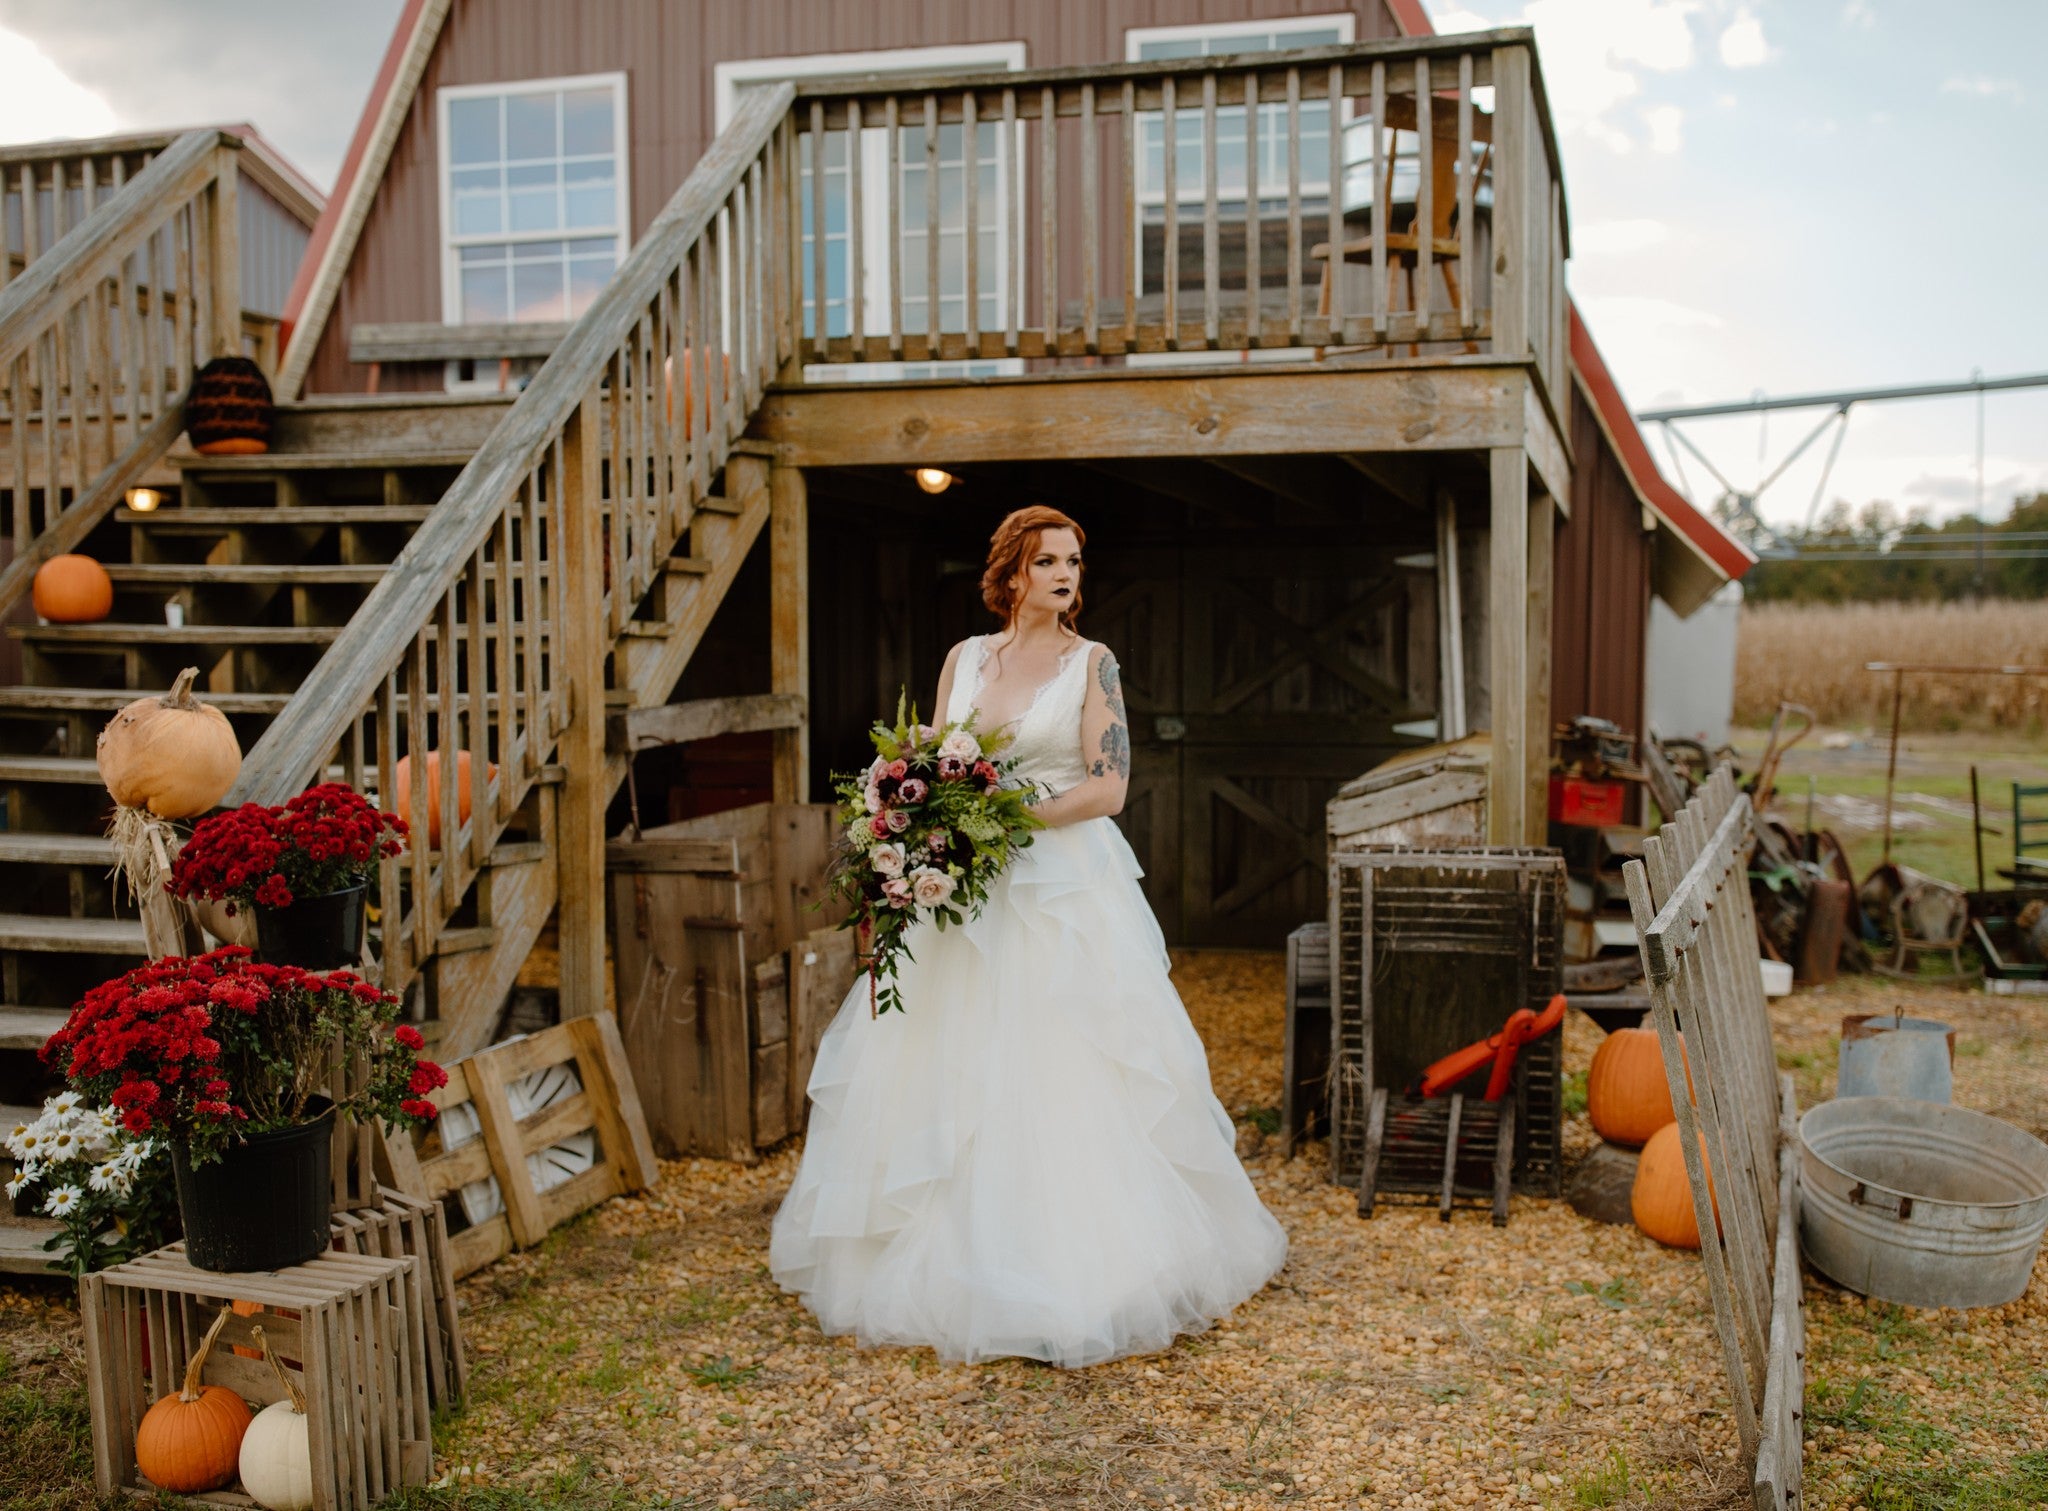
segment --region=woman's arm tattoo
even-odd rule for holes
[[[1101,755],[1091,767],[1091,776],[1113,775],[1128,778],[1131,766],[1131,748],[1125,704],[1121,690],[1120,672],[1113,654],[1106,650],[1098,667],[1098,678],[1112,722],[1103,734],[1100,747]]]

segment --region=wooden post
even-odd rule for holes
[[[212,357],[242,354],[242,318],[239,249],[238,148],[223,143],[216,151],[216,178],[212,193],[210,221],[213,236],[210,301],[213,317],[210,345]]]
[[[1527,745],[1524,752],[1527,783],[1524,843],[1535,847],[1547,843],[1548,780],[1551,739],[1551,657],[1553,552],[1556,523],[1554,500],[1547,492],[1538,491],[1529,499],[1528,518],[1525,649]]]
[[[773,776],[774,800],[781,804],[807,801],[809,780],[808,695],[808,516],[806,480],[801,468],[777,463],[770,469],[771,691],[807,700],[804,718],[797,728],[776,731]]]
[[[1463,623],[1456,497],[1448,487],[1438,487],[1436,497],[1437,523],[1437,575],[1439,678],[1438,739],[1446,742],[1463,738],[1467,731],[1467,707],[1464,672]]]
[[[561,1016],[566,1019],[598,1013],[604,1006],[605,932],[604,824],[607,805],[604,662],[608,637],[603,610],[602,504],[600,462],[603,441],[601,400],[593,387],[564,428],[561,472],[566,539],[561,543],[559,620],[564,674],[570,689],[570,717],[560,738],[559,758],[566,772],[557,808],[556,845]]]
[[[1524,45],[1496,48],[1491,59],[1495,93],[1493,191],[1493,353],[1510,359],[1526,356],[1530,348],[1530,269],[1527,262],[1531,211],[1527,162],[1530,148],[1531,54]]]
[[[1491,495],[1489,601],[1491,762],[1488,842],[1497,845],[1523,844],[1527,829],[1528,689],[1529,490],[1526,456],[1521,447],[1503,447],[1490,450]]]

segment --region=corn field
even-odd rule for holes
[[[1781,700],[1804,704],[1823,724],[1843,727],[1888,726],[1893,678],[1864,669],[1872,661],[1951,664],[2048,665],[2048,601],[1991,601],[1974,604],[1902,603],[1770,603],[1745,607],[1739,632],[1735,694],[1735,722],[1752,727],[1767,724]],[[2038,733],[2048,726],[2048,677],[1914,675],[1905,677],[1901,727],[1915,731],[1986,730]]]

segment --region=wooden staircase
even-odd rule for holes
[[[519,400],[454,426],[434,424],[435,399],[282,405],[272,452],[249,458],[170,457],[176,401],[143,424],[147,378],[110,370],[58,394],[37,385],[72,370],[40,359],[129,272],[124,258],[162,215],[137,192],[107,206],[49,252],[32,300],[18,282],[0,294],[0,493],[12,482],[13,565],[0,562],[0,615],[22,600],[34,561],[78,549],[106,564],[116,590],[113,614],[93,625],[7,624],[23,667],[0,706],[0,1116],[32,1116],[49,1084],[35,1054],[85,989],[145,957],[142,925],[109,880],[108,800],[92,759],[98,732],[112,712],[199,666],[201,696],[228,715],[244,748],[243,772],[225,802],[279,803],[317,779],[344,779],[395,808],[386,775],[400,757],[457,749],[471,755],[473,812],[458,814],[452,759],[437,790],[412,783],[413,847],[379,873],[371,966],[451,1061],[483,1047],[518,971],[560,900],[564,1014],[602,1006],[604,811],[627,770],[614,716],[665,703],[769,517],[769,450],[741,437],[769,382],[795,358],[789,267],[770,263],[759,211],[791,152],[787,86],[753,97]],[[91,477],[75,488],[45,458],[66,455],[28,422],[55,414],[60,442],[95,405],[109,417]],[[0,1270],[40,1270],[46,1222],[0,1205]],[[119,505],[123,488],[169,460],[179,482],[146,514]],[[182,325],[174,396],[194,363]],[[695,376],[678,399],[669,378],[684,363]],[[434,809],[442,840],[425,843]]]

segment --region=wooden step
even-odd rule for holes
[[[44,646],[203,646],[227,648],[329,644],[341,634],[344,625],[264,626],[201,624],[169,625],[108,622],[77,624],[8,626],[8,633],[14,638]]]
[[[736,516],[743,512],[743,506],[740,502],[719,494],[714,493],[708,495],[699,502],[697,507],[699,511],[731,516]]]
[[[68,1009],[0,1005],[0,1050],[37,1050],[68,1020]],[[9,1111],[0,1110],[0,1137],[13,1126]]]
[[[708,575],[714,568],[714,562],[708,557],[690,555],[692,556],[673,556],[665,559],[662,564],[662,569],[666,572],[693,577]]]
[[[433,951],[438,957],[490,948],[496,941],[496,930],[492,926],[472,926],[445,928],[436,935]]]
[[[0,861],[50,865],[111,866],[114,856],[112,841],[104,836],[82,835],[25,831],[0,831]]]
[[[460,468],[468,464],[475,452],[457,449],[397,448],[383,451],[329,452],[276,451],[244,456],[193,456],[172,459],[187,476],[258,476],[317,471],[333,472],[402,470],[412,468]]]
[[[37,1218],[0,1222],[0,1274],[61,1274],[50,1267],[58,1256],[43,1249],[42,1245],[50,1235],[60,1230],[55,1220]]]
[[[0,712],[77,713],[101,713],[116,711],[146,694],[132,689],[29,686],[0,686]],[[201,689],[198,694],[202,701],[228,714],[275,714],[287,706],[291,695],[284,693],[211,692]]]
[[[192,585],[272,586],[277,585],[373,585],[391,570],[386,564],[250,564],[114,563],[104,568],[113,582],[151,587],[177,588]]]
[[[20,784],[54,784],[100,786],[102,781],[95,759],[46,756],[0,756],[0,786]]]
[[[0,1138],[4,1138],[16,1127],[22,1124],[33,1122],[42,1115],[40,1107],[0,1104]],[[7,1158],[4,1151],[0,1151],[0,1158]]]
[[[49,953],[72,953],[143,957],[147,952],[143,927],[139,920],[82,918],[0,913],[0,949]]]
[[[124,508],[115,512],[118,523],[143,526],[156,531],[204,530],[209,532],[253,526],[303,527],[375,524],[418,524],[430,515],[433,505],[323,505],[179,506],[138,514]]]

